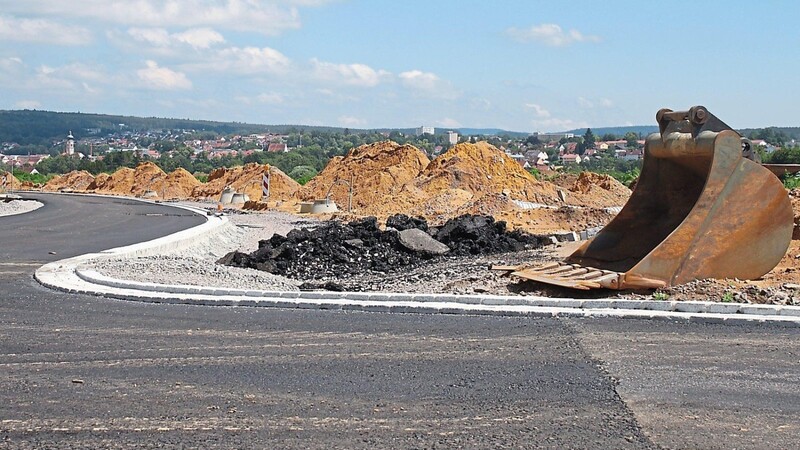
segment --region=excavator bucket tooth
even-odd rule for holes
[[[642,171],[631,197],[616,217],[595,236],[584,244],[556,268],[516,270],[511,275],[551,284],[579,289],[596,288],[626,289],[655,288],[680,284],[696,279],[715,278],[756,279],[773,269],[787,251],[792,235],[793,213],[786,189],[773,173],[759,164],[749,149],[749,142],[701,106],[696,106],[687,111],[660,110],[657,116],[660,132],[647,136]],[[577,279],[593,270],[608,271],[603,277],[586,280]],[[579,274],[578,267],[592,268],[587,273]]]

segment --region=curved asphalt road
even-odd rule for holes
[[[0,448],[48,448],[169,447],[202,448],[652,448],[662,447],[721,448],[794,448],[800,439],[797,417],[800,412],[800,340],[797,331],[770,327],[705,326],[628,320],[579,320],[409,315],[246,308],[214,308],[136,303],[60,293],[41,288],[31,277],[36,267],[47,261],[149,239],[199,223],[203,219],[174,209],[117,199],[37,194],[47,205],[30,214],[0,218]]]

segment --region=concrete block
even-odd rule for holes
[[[674,311],[691,313],[696,313],[707,312],[707,306],[705,303],[695,302],[676,302],[675,306]]]
[[[800,317],[800,307],[794,306],[785,306],[781,309],[779,314],[783,316],[787,316]]]
[[[612,302],[610,300],[596,299],[591,299],[587,300],[583,300],[581,306],[582,308],[587,309],[591,308],[592,309],[606,309],[611,307]]]
[[[504,305],[507,303],[505,299],[501,297],[490,296],[486,296],[481,299],[481,304],[486,305]]]
[[[650,310],[657,311],[670,311],[674,310],[675,304],[677,302],[665,301],[651,300],[647,300],[643,302],[645,308]]]
[[[709,313],[724,314],[734,314],[738,312],[740,304],[730,303],[716,303],[712,302],[706,306],[705,312]]]
[[[738,310],[740,314],[763,315],[779,315],[782,308],[780,306],[772,305],[751,305],[741,305]]]

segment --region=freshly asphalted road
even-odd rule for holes
[[[246,308],[218,308],[147,304],[59,293],[42,288],[32,278],[33,270],[44,262],[157,237],[201,222],[202,218],[158,205],[142,205],[128,200],[41,195],[46,207],[24,215],[0,218],[0,448],[39,448],[178,447],[187,448],[653,448],[662,447],[727,448],[793,448],[800,440],[796,418],[800,409],[800,342],[797,331],[766,326],[750,327],[683,325],[662,322],[437,316]]]

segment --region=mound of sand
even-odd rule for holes
[[[71,171],[66,174],[54,177],[41,188],[45,191],[57,191],[65,189],[68,189],[76,191],[83,191],[87,190],[94,180],[95,177],[86,171],[82,170],[83,171]]]
[[[321,172],[307,183],[300,191],[299,197],[306,201],[325,198],[330,189],[332,199],[344,209],[348,204],[348,187],[343,182],[352,183],[353,200],[353,209],[368,214],[384,215],[394,202],[395,196],[406,184],[415,179],[430,162],[424,153],[412,145],[401,145],[391,141],[383,141],[378,143],[363,145],[353,149],[344,157],[334,157]]]
[[[119,169],[111,175],[105,174],[99,174],[88,187],[87,190],[92,190],[98,193],[121,195],[130,195],[133,189],[134,183],[134,179],[135,169],[124,167]]]
[[[555,186],[549,183],[538,181],[509,156],[495,147],[485,142],[458,144],[432,161],[414,182],[415,186],[429,195],[434,195],[447,189],[459,189],[467,191],[477,196],[496,193],[503,193],[515,199],[526,201],[549,204],[559,202]]]
[[[0,188],[5,189],[20,189],[24,186],[18,179],[9,172],[0,171]]]
[[[594,172],[581,172],[577,177],[573,183],[568,189],[575,197],[574,204],[599,208],[618,206],[622,206],[630,196],[631,190],[609,175],[593,173]]]
[[[210,173],[206,183],[198,186],[191,192],[191,198],[217,200],[225,187],[230,186],[238,192],[246,193],[252,201],[256,202],[262,200],[262,176],[266,167],[270,171],[270,201],[284,201],[292,199],[301,187],[298,183],[276,167],[251,163],[244,166],[216,169]]]
[[[190,173],[181,167],[168,174],[162,173],[148,173],[149,179],[142,172],[141,177],[150,182],[140,187],[138,185],[134,187],[134,191],[135,195],[141,195],[147,190],[154,191],[158,197],[165,199],[185,199],[190,197],[194,189],[203,184]],[[133,177],[137,181],[137,174]],[[139,166],[136,171],[139,172]]]

